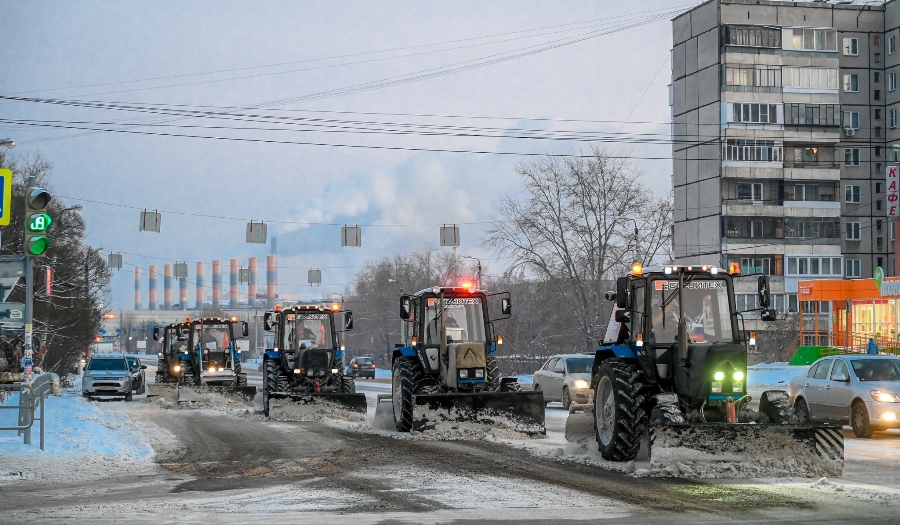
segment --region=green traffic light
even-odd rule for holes
[[[49,240],[45,237],[34,237],[29,240],[28,250],[30,255],[37,256],[44,254],[49,246]]]
[[[47,231],[52,222],[52,219],[49,214],[43,213],[37,213],[29,215],[28,228],[30,232],[42,232]]]

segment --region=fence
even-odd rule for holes
[[[24,434],[24,444],[32,444],[32,428],[36,420],[40,422],[40,449],[45,450],[45,402],[47,397],[51,392],[53,384],[52,375],[47,372],[36,377],[31,384],[23,383],[0,384],[0,393],[19,391],[19,400],[18,405],[0,406],[0,410],[18,410],[18,425],[8,427],[0,427],[0,430],[16,430],[20,435]],[[35,419],[35,412],[40,406],[40,417]]]

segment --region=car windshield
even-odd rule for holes
[[[900,381],[900,360],[889,359],[858,359],[852,361],[852,367],[857,377],[860,381]]]
[[[96,358],[91,359],[87,367],[88,370],[98,370],[121,371],[127,370],[126,360],[122,358]]]
[[[430,297],[426,302],[425,319],[427,323],[426,328],[426,344],[439,343],[440,320],[442,312],[444,316],[444,325],[448,342],[453,343],[465,342],[476,343],[486,343],[482,298],[476,297],[458,297],[454,298],[444,297],[442,309],[439,304],[441,299]]]
[[[700,278],[690,275],[684,277],[684,288],[681,299],[685,312],[679,312],[679,281],[675,279],[666,280],[658,279],[652,281],[649,310],[651,317],[652,341],[658,343],[673,343],[678,331],[678,323],[681,318],[685,322],[690,343],[700,343],[729,342],[734,340],[728,285],[724,279]]]
[[[372,359],[367,357],[363,358],[358,358],[357,362],[360,364],[368,365],[372,364]]]
[[[126,357],[130,367],[133,368],[138,368],[140,367],[140,363],[138,358],[132,357]]]
[[[590,373],[594,362],[594,357],[584,358],[570,358],[566,360],[568,373],[573,374],[577,374]]]

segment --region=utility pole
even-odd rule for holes
[[[635,260],[632,262],[643,263],[640,256],[639,241],[639,230],[637,222],[635,218],[620,216],[610,218],[613,220],[628,220],[633,222],[634,226],[634,242]]]

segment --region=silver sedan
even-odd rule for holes
[[[591,394],[590,382],[594,356],[582,354],[565,354],[551,357],[533,376],[534,391],[543,392],[545,403],[559,400],[567,410],[573,401],[585,403]]]
[[[814,421],[850,424],[856,437],[869,438],[874,431],[900,427],[900,357],[861,354],[823,357],[812,364],[806,374],[793,378],[790,383],[790,401],[802,422]]]

